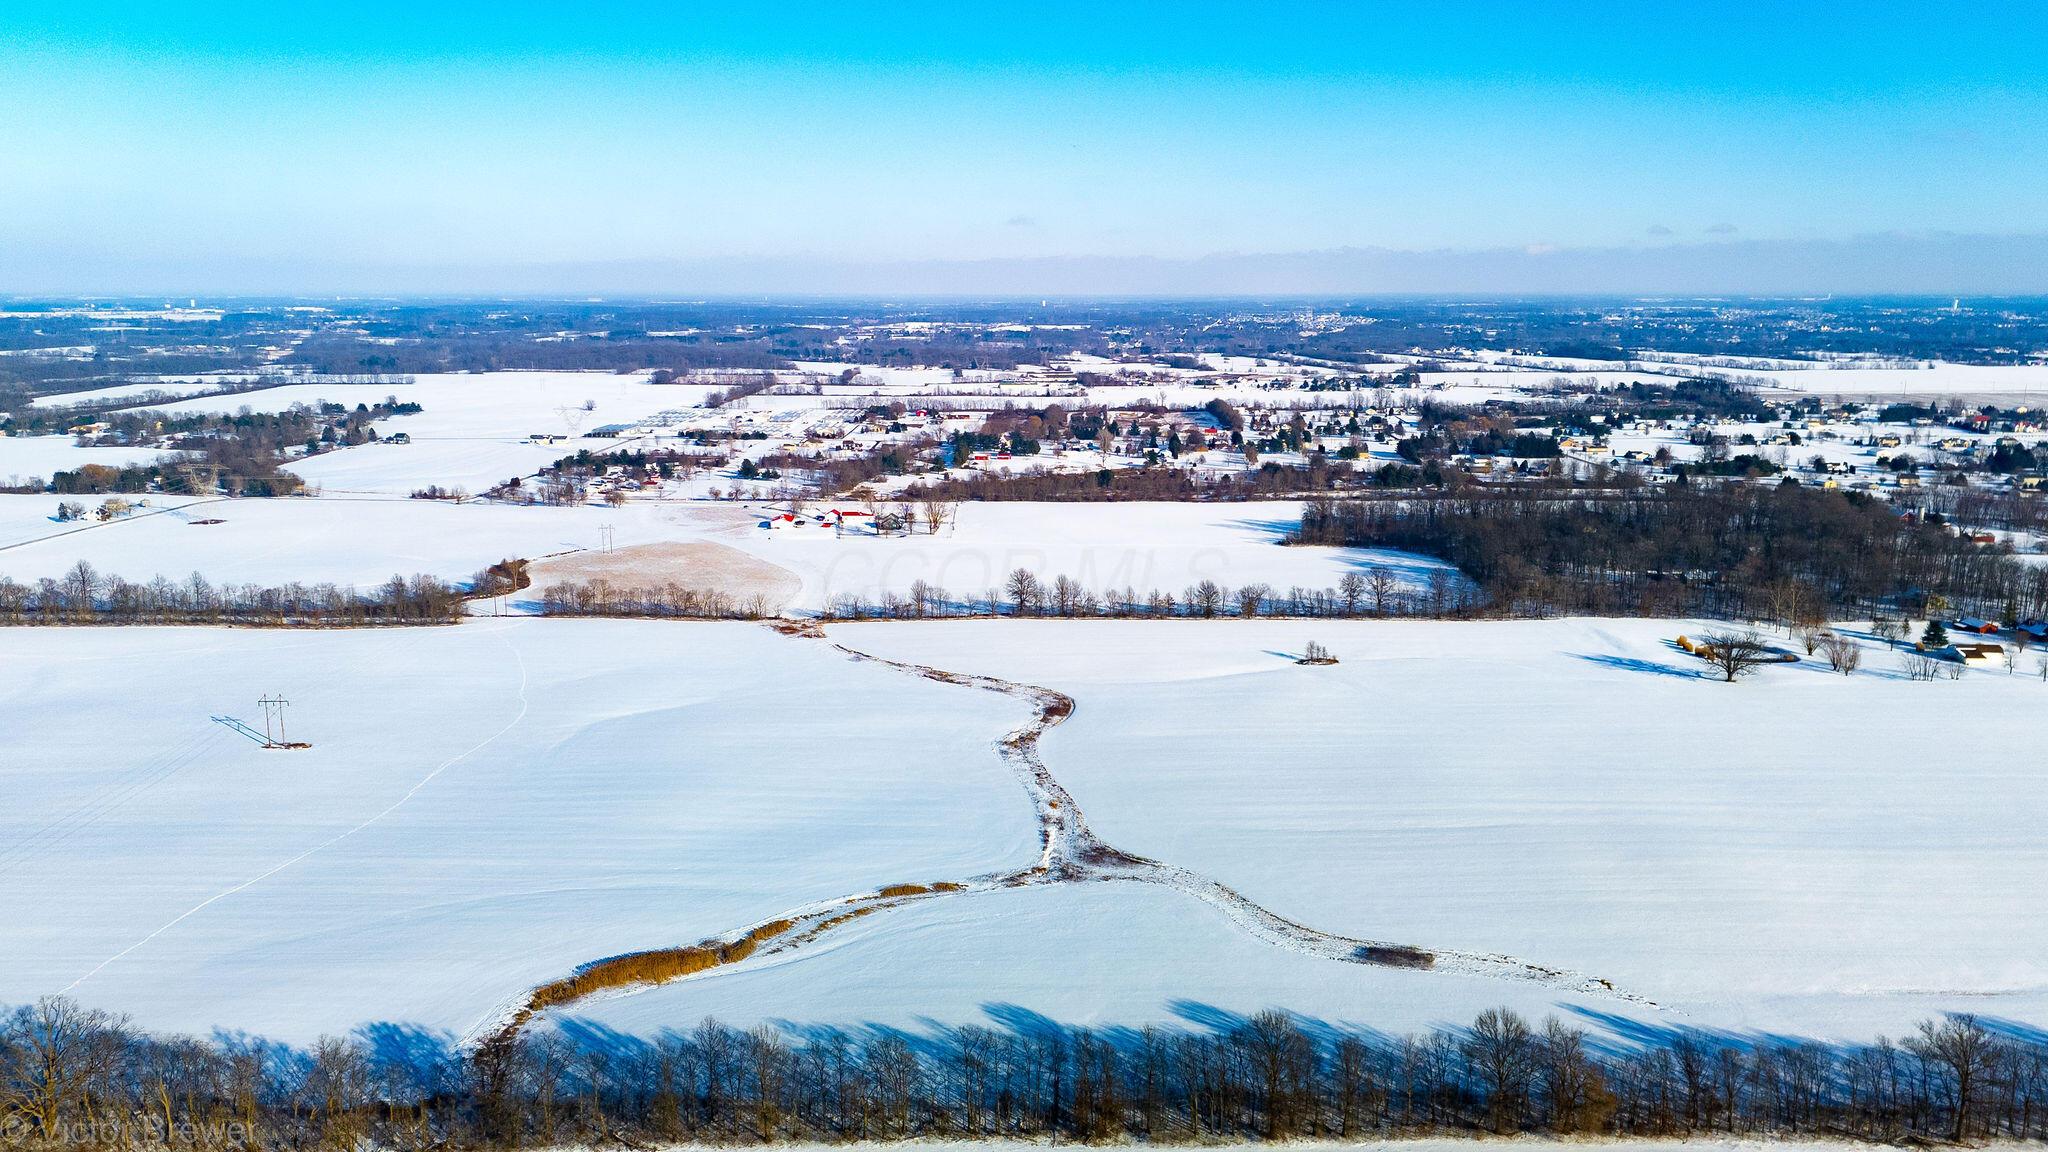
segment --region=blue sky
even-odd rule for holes
[[[1894,233],[2041,234],[2048,228],[2048,17],[2039,5],[1745,4],[687,4],[371,3],[325,6],[9,1],[0,19],[0,291],[60,288],[67,268],[221,289],[303,270],[374,269],[395,287],[439,269],[814,261],[861,266],[907,261],[1154,259],[1355,249],[1569,252],[1745,242],[1807,244]]]

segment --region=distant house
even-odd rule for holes
[[[1952,649],[1961,662],[1972,665],[1989,663],[2003,658],[2004,650],[2003,645],[1992,643],[1977,643],[1973,644],[1955,644]]]
[[[1953,631],[1985,635],[1994,635],[2000,631],[2000,626],[1994,622],[1974,617],[1964,617],[1953,622],[1952,627]]]
[[[396,432],[384,437],[383,441],[388,444],[411,444],[409,433],[403,432]]]

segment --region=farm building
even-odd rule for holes
[[[1992,643],[1976,643],[1974,644],[1958,644],[1953,646],[1956,658],[1965,664],[1974,665],[1990,663],[2003,658],[2004,652],[2003,645]]]

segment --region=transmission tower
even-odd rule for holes
[[[264,712],[266,746],[278,746],[286,743],[285,732],[285,711],[289,704],[288,700],[279,696],[265,696],[258,701]],[[273,721],[276,734],[272,736]]]

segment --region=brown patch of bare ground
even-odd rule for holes
[[[887,885],[874,892],[847,897],[837,910],[812,911],[762,923],[735,939],[709,939],[698,944],[625,954],[587,964],[568,976],[534,988],[489,1042],[506,1043],[540,1012],[571,1005],[595,993],[628,987],[656,985],[748,959],[764,947],[777,952],[785,946],[807,943],[831,929],[884,908],[908,901],[969,890],[967,885],[949,880],[927,884],[905,883]]]
[[[656,593],[672,584],[697,591],[722,593],[734,604],[747,604],[760,597],[768,612],[777,612],[798,593],[802,582],[796,574],[727,545],[704,541],[650,543],[616,548],[609,551],[583,551],[535,562],[529,567],[536,594],[552,586],[602,580],[622,593]]]

